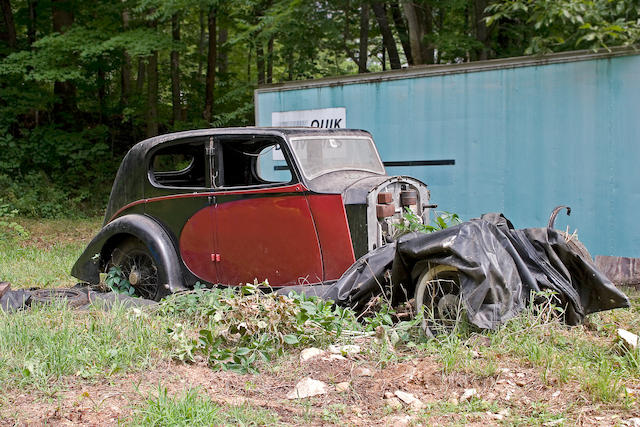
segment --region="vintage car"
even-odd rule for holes
[[[401,222],[403,213],[407,208],[426,220],[429,214],[429,193],[425,184],[416,179],[403,176],[388,176],[370,134],[361,130],[298,128],[229,128],[186,131],[150,138],[135,145],[124,158],[116,176],[108,203],[103,227],[73,266],[72,275],[94,285],[111,266],[118,266],[140,296],[157,300],[168,293],[191,288],[196,283],[235,285],[266,280],[273,287],[335,282],[358,257],[394,239],[396,232],[393,222]]]

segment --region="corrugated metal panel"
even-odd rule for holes
[[[613,56],[586,54],[565,55],[563,60],[550,61],[534,58],[528,63],[520,58],[516,67],[502,60],[493,67],[487,67],[492,61],[483,62],[480,72],[473,72],[472,65],[464,64],[464,72],[451,72],[452,65],[440,74],[417,76],[415,72],[403,80],[395,70],[393,79],[369,78],[360,83],[352,77],[344,85],[333,79],[322,84],[301,83],[306,88],[296,90],[294,84],[259,89],[256,94],[257,125],[270,126],[272,112],[346,106],[347,127],[369,130],[375,138],[384,161],[455,159],[455,166],[389,167],[388,173],[413,175],[430,185],[433,201],[443,209],[471,218],[490,211],[502,211],[517,227],[544,226],[555,205],[566,204],[573,208],[572,217],[558,217],[555,227],[564,228],[567,223],[578,230],[579,236],[593,254],[640,257],[640,232],[636,219],[640,204],[640,58],[628,51],[624,57],[618,50]]]

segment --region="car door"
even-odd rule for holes
[[[249,135],[217,137],[215,152],[215,211],[216,229],[215,244],[219,282],[231,285],[268,281],[271,286],[286,286],[321,282],[323,277],[322,260],[318,238],[304,189],[291,166],[291,162],[283,144],[275,136]],[[279,158],[282,151],[285,155],[284,159]]]

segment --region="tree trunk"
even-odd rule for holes
[[[267,78],[266,82],[269,84],[273,83],[273,54],[274,42],[274,38],[273,36],[269,39],[268,43],[267,52]]]
[[[140,57],[138,59],[138,64],[136,84],[136,90],[138,93],[142,93],[146,76],[146,64],[144,58]]]
[[[367,3],[363,2],[361,6],[360,23],[359,51],[358,61],[359,73],[363,73],[367,72],[368,48],[369,19],[369,9]]]
[[[397,2],[391,2],[391,7],[392,15],[395,27],[402,45],[408,65],[412,65],[414,64],[409,41],[409,38],[405,22]]]
[[[181,107],[180,81],[179,58],[179,53],[175,48],[171,52],[170,56],[171,60],[171,80],[172,96],[173,124],[181,120]],[[171,20],[172,28],[172,38],[174,45],[180,43],[180,21],[177,13],[172,16]]]
[[[36,40],[36,31],[37,15],[36,10],[37,4],[37,0],[30,0],[28,3],[29,15],[29,19],[27,33],[28,40],[30,47]]]
[[[474,23],[473,28],[475,37],[484,47],[474,49],[475,59],[480,60],[485,60],[489,58],[489,30],[484,19],[485,17],[484,11],[488,4],[488,0],[474,0]]]
[[[127,106],[131,92],[132,81],[131,72],[132,63],[130,55],[125,51],[123,53],[123,61],[121,67],[121,103]],[[130,16],[130,12],[127,10],[123,10],[122,15],[123,30],[126,31],[129,29]]]
[[[3,15],[6,34],[6,39],[8,46],[12,49],[16,48],[17,43],[16,32],[12,9],[11,8],[10,0],[0,0],[0,5],[2,9]]]
[[[432,20],[431,11],[428,5],[419,8],[412,0],[403,0],[402,4],[405,15],[407,19],[411,52],[412,57],[415,64],[433,64],[434,60],[434,49],[425,43],[425,35],[432,33]]]
[[[209,9],[208,20],[208,45],[207,68],[205,96],[205,106],[203,115],[205,120],[209,123],[212,123],[213,111],[214,95],[215,81],[217,49],[216,24],[216,11],[213,7]]]
[[[157,136],[158,132],[158,52],[154,51],[148,58],[147,71],[147,133],[146,131],[147,137]]]
[[[199,25],[200,29],[198,47],[198,80],[201,81],[203,73],[202,74],[203,68],[204,49],[205,41],[205,26],[204,11],[201,9],[199,12]]]
[[[54,83],[54,95],[55,99],[53,109],[54,120],[58,121],[62,119],[61,113],[68,113],[72,114],[76,107],[76,87],[71,81],[58,81]],[[73,24],[74,18],[72,11],[72,3],[68,0],[52,0],[52,10],[53,32],[63,33]],[[70,121],[72,117],[67,117]]]
[[[228,29],[225,27],[219,29],[218,34],[218,56],[217,60],[218,72],[222,74],[227,73],[228,67],[228,51],[225,45],[228,39]]]
[[[256,54],[257,76],[257,81],[258,85],[263,85],[265,82],[265,71],[264,50],[262,44],[258,40],[256,48]]]
[[[389,26],[386,11],[384,5],[378,1],[374,1],[372,4],[372,8],[375,14],[383,39],[384,49],[388,52],[390,65],[391,69],[401,69],[401,64],[394,37]],[[383,58],[384,56],[384,50],[383,52]]]

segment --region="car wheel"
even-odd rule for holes
[[[460,320],[462,312],[462,303],[460,297],[460,283],[458,270],[454,267],[444,265],[428,266],[420,276],[417,282],[415,292],[415,303],[416,313],[423,313],[422,328],[427,336],[432,337],[439,334],[452,332]]]
[[[128,238],[119,244],[112,253],[111,260],[108,267],[114,266],[118,266],[135,291],[136,295],[148,299],[158,301],[167,294],[164,284],[168,282],[164,269],[160,268],[146,246],[139,240],[135,238]]]

